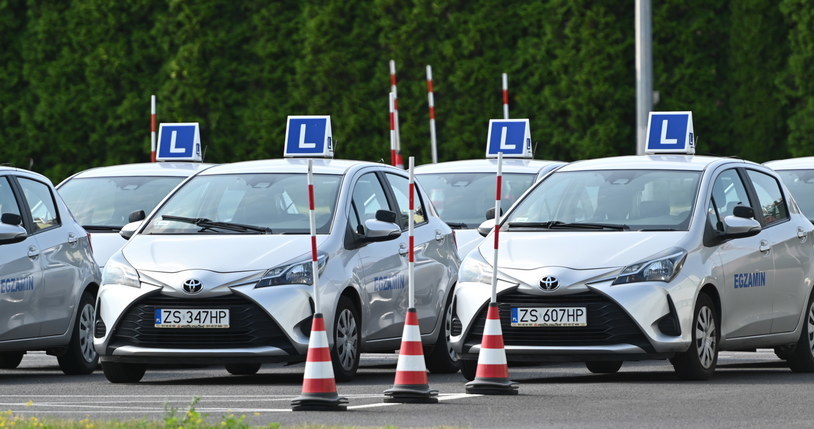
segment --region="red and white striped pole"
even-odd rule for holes
[[[414,299],[415,299],[414,272],[415,259],[414,258],[414,216],[415,212],[414,203],[415,190],[414,169],[414,157],[410,156],[408,160],[409,176],[408,186],[409,190],[408,204],[409,208],[408,217],[408,292],[409,298],[408,300],[409,308],[415,308]]]
[[[312,265],[312,283],[314,298],[315,313],[321,313],[319,304],[318,277],[318,264],[317,243],[315,221],[315,204],[314,197],[313,174],[313,159],[307,159],[307,181],[309,204],[309,222],[311,243]]]
[[[429,116],[429,120],[431,143],[431,153],[432,163],[438,163],[435,119],[434,95],[433,86],[432,69],[430,65],[427,65],[426,68],[428,95]]]
[[[508,83],[508,78],[506,73],[502,73],[502,87],[503,105],[504,119],[509,119],[509,106]]]
[[[492,278],[492,286],[491,303],[496,303],[497,276],[498,268],[498,260],[499,238],[501,214],[502,173],[502,152],[498,152],[497,163],[496,188],[495,214],[494,239],[493,267]]]
[[[151,162],[156,162],[156,99],[155,95],[151,95]]]
[[[403,168],[403,162],[400,151],[400,130],[399,128],[398,103],[396,69],[395,61],[391,59],[389,63],[390,70],[391,90],[394,99],[393,104],[393,115],[395,135],[395,166]]]
[[[390,150],[391,160],[390,164],[393,166],[397,165],[396,137],[395,124],[395,117],[394,106],[395,100],[394,93],[390,91],[389,96],[389,109],[390,131]]]

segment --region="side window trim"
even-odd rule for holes
[[[392,185],[385,175],[392,174],[395,176],[403,178],[409,182],[409,178],[402,177],[395,173],[379,171],[377,173],[380,177],[380,181],[386,184],[385,189],[386,194],[391,207],[398,215],[402,208],[399,206],[398,201],[392,189]],[[415,227],[427,225],[429,221],[429,217],[426,212],[426,207],[423,201],[422,194],[416,181],[415,191],[419,202],[424,209],[424,221],[419,223],[414,224]],[[407,231],[410,227],[406,224],[402,229],[402,231]],[[408,206],[405,210],[406,211],[410,210]]]
[[[62,226],[62,219],[61,215],[54,191],[51,186],[46,183],[30,177],[15,177],[15,179],[24,179],[43,185],[47,190],[54,208],[54,217],[55,223],[47,228],[37,229],[34,225],[34,220],[31,214],[31,206],[29,203],[22,186],[17,180],[17,186],[19,190],[19,199],[23,200],[23,204],[21,207],[25,210],[21,210],[24,214],[24,224],[26,224],[25,218],[28,222],[26,229],[30,235],[35,235],[39,233],[52,230]]]
[[[763,228],[766,228],[781,224],[787,221],[790,221],[790,214],[788,206],[788,200],[786,195],[783,191],[783,188],[778,181],[778,179],[759,170],[740,167],[738,169],[745,186],[746,186],[750,200],[757,202],[752,204],[756,219],[758,220]],[[765,218],[759,197],[750,177],[749,177],[747,169],[760,174],[763,174],[774,180],[783,199],[783,203],[785,207],[786,216],[787,217],[770,222]]]

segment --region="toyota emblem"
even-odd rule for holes
[[[183,289],[185,293],[192,294],[196,294],[202,292],[202,284],[199,280],[195,279],[188,279],[183,284]]]
[[[545,291],[552,291],[556,289],[559,285],[558,278],[551,276],[545,276],[539,281],[541,288]]]

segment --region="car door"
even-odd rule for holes
[[[771,286],[774,282],[774,263],[769,239],[770,231],[763,231],[752,237],[729,239],[718,245],[716,250],[722,262],[723,280],[721,326],[723,338],[732,338],[768,334],[771,330],[772,308]],[[750,198],[742,177],[737,169],[733,168],[721,172],[714,181],[712,195],[709,203],[711,220],[714,228],[723,231],[722,220],[727,216],[733,215],[734,207],[739,205],[757,207]]]
[[[36,322],[32,323],[31,308],[33,304],[35,292],[43,287],[41,267],[38,248],[35,238],[29,235],[25,240],[14,243],[0,243],[0,341],[37,337],[39,327]],[[0,215],[9,214],[21,216],[19,195],[15,195],[10,178],[6,176],[0,176]]]
[[[363,327],[363,335],[366,340],[375,340],[400,337],[408,303],[406,274],[407,270],[407,237],[403,236],[389,241],[365,243],[357,250],[361,264],[359,276],[362,280],[362,288],[366,304],[362,310],[362,319],[366,321]],[[395,211],[379,175],[374,172],[368,172],[361,175],[354,184],[348,216],[350,228],[358,233],[363,232],[365,220],[375,219],[377,210]]]
[[[35,289],[32,315],[40,326],[39,335],[44,336],[63,334],[70,325],[70,321],[77,301],[75,285],[79,284],[79,274],[76,264],[82,259],[78,233],[62,225],[62,217],[71,215],[59,213],[52,187],[45,183],[25,177],[18,177],[18,184],[24,196],[24,205],[30,226],[30,233],[35,240],[43,276],[42,287]]]
[[[752,185],[760,210],[757,215],[764,231],[774,260],[774,280],[769,286],[773,304],[772,333],[791,332],[797,327],[800,316],[808,297],[805,285],[806,275],[811,270],[811,244],[808,240],[812,226],[809,222],[794,222],[789,214],[788,205],[778,180],[769,174],[749,169],[747,173]]]
[[[414,240],[415,306],[419,319],[420,333],[429,333],[433,330],[442,311],[443,300],[448,281],[447,268],[441,261],[447,251],[443,244],[447,237],[443,231],[434,227],[430,224],[427,212],[423,204],[423,197],[416,185],[414,201]],[[409,208],[409,182],[407,178],[393,173],[385,173],[386,180],[398,206],[400,225],[406,236],[408,232]]]

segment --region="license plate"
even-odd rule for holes
[[[229,309],[155,309],[154,326],[157,328],[229,328]]]
[[[578,327],[587,326],[587,312],[585,307],[512,307],[511,326],[520,327]]]

